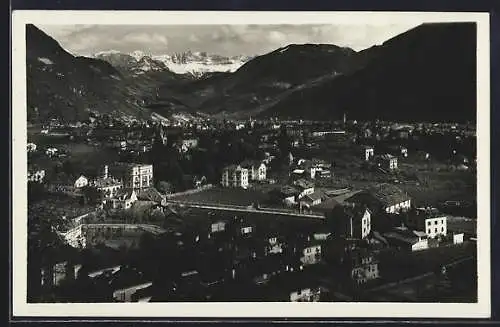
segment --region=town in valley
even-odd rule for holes
[[[361,90],[365,82],[353,83],[363,74],[379,74],[374,65],[395,65],[396,60],[382,61],[398,43],[398,39],[375,54],[372,67],[365,58],[360,72],[352,70],[307,77],[307,82],[297,82],[298,76],[281,75],[293,86],[269,86],[266,69],[257,73],[267,77],[260,87],[241,84],[250,68],[265,56],[244,58],[241,68],[226,73],[204,72],[200,75],[148,70],[132,78],[143,81],[140,87],[116,84],[133,93],[154,85],[156,89],[134,104],[122,102],[115,88],[105,89],[110,99],[101,101],[93,83],[130,83],[116,74],[107,80],[82,74],[88,62],[89,75],[104,71],[104,59],[76,57],[47,49],[54,41],[33,26],[26,26],[34,36],[28,40],[28,123],[27,127],[28,255],[28,302],[258,302],[477,302],[477,172],[475,106],[470,116],[450,113],[441,118],[436,110],[410,108],[407,121],[402,117],[407,98],[383,98],[399,109],[361,112],[368,102],[383,101]],[[341,77],[361,96],[331,91],[336,110],[328,119],[326,110],[313,114],[315,104],[304,105],[306,97],[324,98],[321,87],[334,86]],[[227,94],[190,104],[192,111],[178,108],[198,96],[194,88],[206,90],[211,82],[225,86]],[[392,85],[406,84],[408,95],[416,86],[400,79]],[[254,93],[260,102],[254,109],[241,109],[254,100]],[[431,37],[458,32],[438,28]],[[417,27],[418,42],[430,31]],[[284,48],[272,56],[285,56],[294,49]],[[56,78],[77,80],[80,86],[70,82],[54,83]],[[156,60],[142,56],[140,65],[151,64]],[[237,75],[230,89],[223,79]],[[70,117],[62,111],[67,107],[78,114]],[[284,115],[286,106],[293,107],[293,115]],[[142,108],[139,114],[131,114],[133,105]],[[167,91],[154,83],[170,83]],[[101,107],[126,107],[122,112]],[[120,65],[120,76],[131,74]],[[298,60],[311,60],[302,53]],[[74,70],[59,70],[73,64]],[[390,84],[391,75],[381,78]],[[416,98],[424,98],[418,88]],[[220,102],[224,110],[214,110]],[[240,90],[251,90],[252,97]],[[457,103],[469,103],[461,97]],[[243,106],[233,112],[231,106]],[[441,98],[438,105],[448,105]],[[79,99],[88,99],[82,106]]]

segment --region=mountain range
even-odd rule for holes
[[[360,51],[328,44],[292,44],[263,55],[251,58],[243,57],[232,58],[191,52],[160,56],[147,55],[139,51],[127,55],[114,51],[96,54],[91,58],[73,56],[60,47],[56,41],[32,25],[26,25],[27,55],[28,119],[42,119],[60,115],[66,119],[80,119],[90,109],[105,112],[116,111],[134,115],[150,115],[154,112],[164,115],[182,112],[194,113],[201,112],[217,117],[241,118],[246,117],[278,117],[326,120],[338,119],[346,112],[351,119],[376,119],[410,121],[475,121],[476,109],[476,27],[474,23],[436,23],[420,25],[379,45]],[[191,70],[195,62],[208,67],[205,71]]]
[[[252,57],[245,56],[238,56],[228,57],[215,54],[208,54],[205,52],[194,52],[188,51],[179,53],[160,55],[147,54],[143,51],[137,50],[129,54],[125,54],[114,50],[110,50],[94,54],[93,57],[107,61],[116,67],[132,70],[135,74],[141,74],[152,69],[157,71],[167,69],[177,74],[189,74],[196,78],[200,77],[207,73],[216,72],[234,72]]]

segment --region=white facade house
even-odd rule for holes
[[[398,168],[398,161],[397,157],[394,156],[389,154],[385,154],[379,157],[379,164],[384,168],[390,170],[394,170]]]
[[[458,234],[454,234],[453,237],[453,244],[462,244],[464,241],[464,233],[460,233]]]
[[[117,208],[124,209],[130,209],[134,203],[138,200],[136,191],[134,189],[130,189],[124,190],[125,189],[121,189],[116,193],[114,198],[110,200],[112,207],[112,208],[117,209]]]
[[[363,215],[361,219],[361,238],[363,239],[367,237],[370,233],[371,231],[371,214],[369,210],[367,209],[365,209]]]
[[[364,157],[365,161],[369,161],[374,155],[374,148],[370,146],[366,146],[363,148],[364,152]]]
[[[413,212],[408,215],[408,225],[416,230],[421,231],[426,233],[429,238],[434,238],[440,235],[445,237],[447,234],[447,217],[434,208],[418,208]]]
[[[240,164],[240,165],[243,169],[244,168],[248,170],[249,179],[251,180],[258,181],[262,181],[266,179],[267,177],[267,169],[266,165],[262,162],[258,161],[245,161]]]
[[[119,181],[113,178],[109,177],[100,177],[92,182],[91,185],[98,189],[100,191],[101,191],[104,197],[109,199],[113,198],[117,195],[119,190],[123,188],[123,184]]]
[[[406,249],[412,251],[418,251],[428,249],[428,238],[425,232],[411,231],[405,228],[396,228],[396,230],[392,232],[385,233],[384,236],[390,242],[398,246]]]
[[[442,236],[446,236],[447,234],[447,218],[446,216],[442,216],[440,217],[434,217],[425,219],[425,231],[428,237],[433,238],[434,238],[441,235]]]
[[[74,184],[74,187],[77,188],[81,188],[89,185],[89,181],[88,180],[85,176],[81,175],[81,176],[77,178]]]
[[[153,186],[153,165],[149,164],[122,163],[121,163],[119,163],[113,167],[113,176],[117,177],[123,181],[123,186],[127,188],[140,189],[149,188]],[[105,170],[106,172],[109,169],[105,166]],[[107,173],[105,172],[105,176]]]
[[[240,166],[232,165],[224,168],[222,175],[222,179],[221,184],[225,187],[238,187],[247,188],[249,184],[248,179],[249,178],[248,169],[242,167]]]
[[[35,182],[42,183],[45,177],[45,170],[29,170],[28,173],[27,179],[31,182]]]
[[[392,204],[386,207],[385,208],[385,212],[390,213],[397,213],[401,211],[407,210],[411,208],[411,200],[409,199],[406,200],[399,203]]]
[[[182,152],[186,152],[190,150],[191,149],[196,148],[198,145],[198,139],[194,138],[190,139],[186,139],[182,140],[181,146],[180,149]]]
[[[314,184],[308,181],[303,179],[300,179],[296,181],[295,180],[294,185],[299,189],[299,193],[297,197],[299,199],[300,199],[307,195],[313,194],[315,190],[314,188]]]
[[[321,293],[321,292],[320,288],[301,288],[300,290],[296,291],[290,293],[290,301],[293,302],[316,302],[320,301]]]
[[[57,154],[58,153],[58,149],[56,148],[50,148],[46,149],[46,152],[45,152],[47,156],[53,156]]]
[[[149,188],[149,187],[153,186],[153,166],[144,164],[138,164],[132,166],[130,170],[130,175],[131,179],[129,183],[132,182],[130,186],[135,189]]]
[[[269,237],[268,240],[265,250],[267,255],[272,254],[278,254],[283,253],[283,242],[277,237]]]
[[[210,232],[213,233],[221,232],[225,231],[226,226],[226,222],[222,221],[218,221],[211,224]]]
[[[301,255],[300,261],[305,265],[310,265],[315,264],[320,262],[321,258],[322,249],[321,248],[321,244],[314,244],[305,247],[302,252],[302,257]]]
[[[129,287],[113,291],[113,299],[114,299],[119,302],[132,302],[132,297],[136,292],[140,290],[151,286],[153,282],[148,282],[140,284]]]
[[[34,143],[27,143],[27,152],[32,152],[36,151],[37,147],[38,146]]]
[[[373,256],[367,255],[360,258],[359,262],[354,263],[351,272],[351,277],[357,285],[362,285],[372,280],[376,280],[380,277],[380,273],[378,267],[378,261],[374,260]]]
[[[379,186],[372,189],[372,193],[375,197],[382,205],[383,210],[387,213],[398,213],[402,211],[406,211],[411,208],[411,199],[405,191],[398,187],[394,185],[385,183],[387,184],[380,184]]]

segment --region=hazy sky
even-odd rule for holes
[[[201,51],[228,56],[239,55],[260,55],[292,43],[324,43],[350,47],[356,50],[361,50],[376,44],[380,44],[390,38],[416,26],[415,24],[393,25],[386,25],[212,25],[83,25],[43,25],[38,27],[58,41],[69,52],[80,55],[90,55],[100,51],[113,50],[129,53],[135,50],[140,50],[152,54],[167,54],[186,51]]]

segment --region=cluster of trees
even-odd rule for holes
[[[190,175],[205,176],[208,183],[218,183],[223,169],[227,165],[240,163],[246,159],[264,159],[264,151],[258,148],[259,140],[257,136],[240,133],[222,131],[197,135],[199,136],[198,148],[188,150],[186,153],[181,153],[177,147],[180,137],[169,137],[165,145],[158,137],[154,143],[150,154],[151,162],[153,163],[157,185],[164,189],[182,191],[191,187],[185,177],[185,175]],[[170,185],[163,183],[168,181]]]

